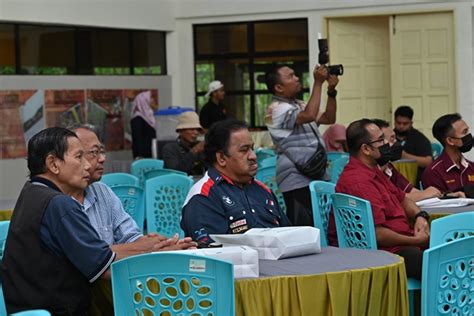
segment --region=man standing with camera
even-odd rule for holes
[[[313,180],[326,179],[325,166],[326,159],[325,146],[318,128],[319,124],[334,124],[336,116],[336,100],[338,79],[337,75],[330,75],[327,66],[316,66],[313,72],[314,81],[312,92],[307,104],[295,98],[301,92],[302,86],[293,69],[279,64],[267,72],[265,77],[268,90],[273,94],[273,99],[267,110],[265,121],[278,152],[277,171],[277,181],[279,188],[283,194],[287,208],[287,216],[294,225],[303,226],[313,226],[313,222],[309,184]],[[326,109],[324,113],[320,114],[321,91],[324,81],[328,82],[328,96]],[[315,171],[310,174],[304,171],[309,169]],[[323,159],[310,159],[317,156]],[[315,162],[311,169],[310,162]],[[317,161],[324,162],[318,166]]]

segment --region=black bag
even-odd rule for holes
[[[326,151],[313,127],[310,125],[313,132],[318,140],[318,146],[315,153],[311,157],[306,163],[300,164],[294,161],[289,155],[285,153],[290,160],[294,163],[298,171],[304,175],[312,179],[317,180],[322,179],[325,173],[327,164],[327,156]]]

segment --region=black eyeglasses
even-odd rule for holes
[[[93,149],[88,151],[87,150],[85,154],[92,158],[96,158],[100,156],[98,155],[103,155],[101,156],[106,157],[106,150],[103,148],[99,148],[101,149]]]

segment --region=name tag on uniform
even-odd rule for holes
[[[448,184],[453,183],[456,181],[454,179],[450,179],[445,181],[447,185]]]
[[[235,222],[230,223],[229,228],[230,228],[232,233],[235,234],[241,233],[242,232],[248,230],[248,226],[245,217],[244,219],[240,219],[235,221]]]

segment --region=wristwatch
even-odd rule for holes
[[[331,90],[328,90],[327,93],[328,96],[334,98],[337,96],[337,90],[335,89]]]
[[[426,211],[422,211],[418,212],[415,216],[415,221],[418,217],[422,217],[428,221],[430,218],[429,212],[428,214]]]

